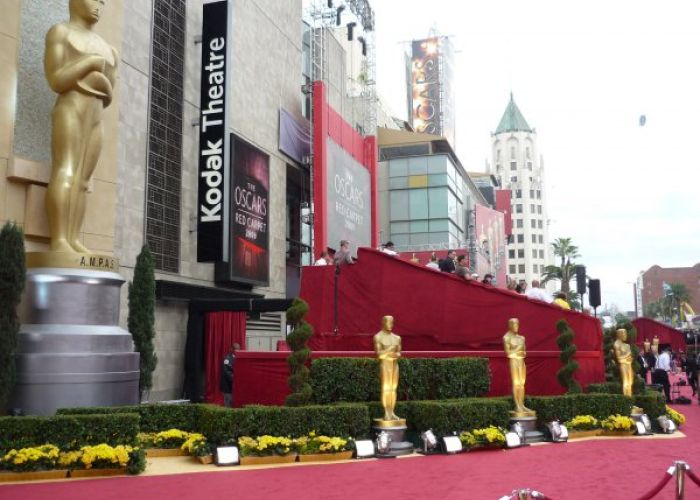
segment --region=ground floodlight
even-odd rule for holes
[[[641,420],[644,426],[647,433],[651,433],[652,429],[651,421],[647,414],[643,414],[641,417]]]
[[[657,419],[663,433],[671,434],[676,431],[676,426],[674,422],[666,416],[662,415]]]
[[[445,453],[451,454],[458,453],[462,451],[462,444],[458,436],[446,436],[442,438]]]
[[[438,442],[436,437],[431,428],[420,435],[421,441],[421,453],[426,454],[437,453]]]
[[[521,436],[516,432],[512,431],[505,434],[506,444],[507,448],[515,448],[523,446],[523,440]]]
[[[378,434],[376,441],[377,451],[381,454],[386,454],[390,452],[391,448],[391,438],[387,432],[383,431]]]
[[[222,446],[216,448],[216,465],[221,466],[238,465],[239,461],[239,451],[237,446]]]
[[[525,430],[521,422],[516,422],[511,425],[511,431],[515,433],[516,433],[520,440],[521,441],[523,441],[525,436]]]
[[[359,440],[355,442],[356,458],[367,458],[374,457],[375,453],[375,448],[373,440]]]
[[[546,424],[546,427],[551,437],[552,442],[568,442],[568,429],[557,420],[555,420]]]

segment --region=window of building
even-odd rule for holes
[[[510,169],[512,170],[516,170],[517,168],[517,162],[515,161],[511,161],[510,164]]]
[[[511,146],[510,151],[510,156],[511,160],[515,159],[515,147],[513,146]]]
[[[530,148],[528,147],[526,147],[526,158],[529,159],[530,159],[531,155],[530,154]]]
[[[522,196],[522,190],[520,189],[516,189],[515,192],[515,197],[516,199],[520,199]]]
[[[532,233],[531,238],[532,243],[537,243],[536,235]]]
[[[516,265],[512,264],[510,265],[509,266],[509,273],[512,275],[516,273]]]
[[[518,234],[517,237],[517,243],[524,243],[524,235],[522,234]]]
[[[515,213],[523,213],[523,205],[521,204],[516,204],[515,207]]]
[[[543,235],[538,235],[538,242],[541,244],[543,244]]]
[[[537,258],[537,251],[538,250],[534,249],[532,251],[532,256],[533,258]]]
[[[156,269],[175,273],[179,272],[180,250],[180,229],[183,109],[186,0],[155,0],[153,10],[153,23],[152,52],[163,56],[152,60],[150,87],[150,115],[147,169],[145,238],[153,255]]]
[[[426,156],[420,156],[408,158],[408,170],[409,175],[424,175],[428,173],[428,165]]]
[[[533,264],[533,273],[537,274],[538,272],[538,266],[537,264]]]
[[[537,225],[538,229],[543,229],[543,222],[541,219],[537,221]]]
[[[527,167],[531,172],[533,165],[531,161],[530,161],[528,161],[527,163]]]
[[[409,213],[410,215],[409,220],[426,219],[429,217],[428,202],[428,189],[412,189],[407,192],[409,192]]]
[[[544,259],[544,250],[540,249],[539,252],[539,257],[540,259]]]
[[[519,249],[518,248],[517,253],[518,258],[524,258],[524,249]]]
[[[536,228],[536,221],[535,219],[531,219],[531,228]]]
[[[509,249],[508,255],[509,259],[514,259],[515,257],[515,249]]]
[[[534,199],[535,197],[535,192],[534,190],[530,190],[530,198]]]
[[[501,151],[499,148],[496,152],[496,161],[499,162],[500,162],[501,156]]]
[[[512,183],[516,183],[517,181],[517,176],[512,176],[511,175],[510,180]]]
[[[515,220],[516,224],[516,228],[520,229],[523,228],[523,219],[517,219]]]
[[[403,158],[398,158],[390,160],[389,165],[389,173],[390,177],[404,177],[408,175],[408,163],[407,159]]]
[[[524,274],[525,272],[525,264],[519,264],[518,267],[518,271],[520,274]]]
[[[408,190],[395,190],[390,192],[390,218],[392,221],[399,220],[409,220],[409,201]]]
[[[537,199],[541,199],[541,192],[542,191],[538,190],[536,192],[536,197]]]
[[[537,213],[541,215],[542,213],[542,207],[543,206],[539,205],[537,207]]]

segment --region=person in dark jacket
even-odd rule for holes
[[[688,356],[686,361],[685,368],[688,381],[692,389],[692,395],[695,395],[697,391],[698,367],[696,355],[694,354]]]
[[[233,377],[235,361],[235,352],[240,349],[240,345],[237,343],[233,343],[229,352],[223,360],[220,381],[220,389],[224,396],[224,407],[232,407],[233,397]]]
[[[439,267],[442,272],[451,273],[455,273],[455,258],[456,254],[455,250],[449,250],[446,258],[439,261]]]

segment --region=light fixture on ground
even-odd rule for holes
[[[431,428],[420,435],[421,441],[421,447],[417,452],[427,455],[432,454],[439,453],[438,445],[438,441]]]
[[[220,466],[224,466],[239,465],[239,451],[237,446],[224,446],[216,448],[216,465]]]
[[[674,422],[666,416],[663,415],[658,417],[658,422],[661,429],[663,433],[670,434],[676,431],[676,426]]]
[[[371,440],[359,440],[355,442],[356,458],[370,458],[375,456],[375,443]]]
[[[445,436],[442,438],[443,446],[445,453],[452,454],[461,452],[463,449],[462,444],[458,436],[454,435],[450,436]]]
[[[636,435],[645,436],[652,435],[651,422],[647,414],[636,415],[634,413],[632,416],[635,426]]]
[[[387,432],[383,431],[378,434],[376,441],[377,450],[380,455],[389,453],[391,449],[391,438]]]
[[[568,442],[568,429],[557,420],[555,420],[546,424],[547,431],[548,435],[552,442]]]

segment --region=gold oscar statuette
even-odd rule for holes
[[[622,328],[616,330],[616,338],[613,347],[615,358],[620,374],[623,395],[630,397],[633,395],[634,372],[632,366],[633,360],[631,348],[627,340],[627,330]],[[633,414],[639,414],[643,412],[640,408],[633,406],[632,411]]]
[[[86,0],[69,0],[69,21],[52,26],[46,35],[44,65],[47,80],[51,89],[58,94],[51,115],[52,132],[51,139],[51,174],[46,196],[46,202],[50,233],[50,252],[31,256],[28,264],[50,265],[53,257],[57,266],[99,268],[99,256],[90,253],[79,239],[86,212],[86,197],[89,184],[101,154],[103,139],[103,110],[111,104],[117,72],[118,55],[115,49],[92,30],[99,20],[104,6],[104,1]]]
[[[508,320],[508,332],[503,336],[504,350],[508,358],[512,383],[513,397],[515,407],[515,411],[510,412],[511,416],[516,417],[531,417],[536,415],[536,412],[527,408],[524,404],[525,396],[526,366],[525,362],[526,352],[525,337],[519,334],[519,321],[516,317]]]
[[[399,379],[399,370],[398,361],[401,356],[401,338],[392,332],[394,321],[393,316],[384,316],[382,320],[382,329],[373,338],[374,347],[379,363],[379,371],[381,391],[381,402],[384,409],[384,416],[380,419],[375,419],[375,424],[380,427],[392,427],[405,425],[405,420],[398,417],[394,412],[397,398],[397,390]]]

